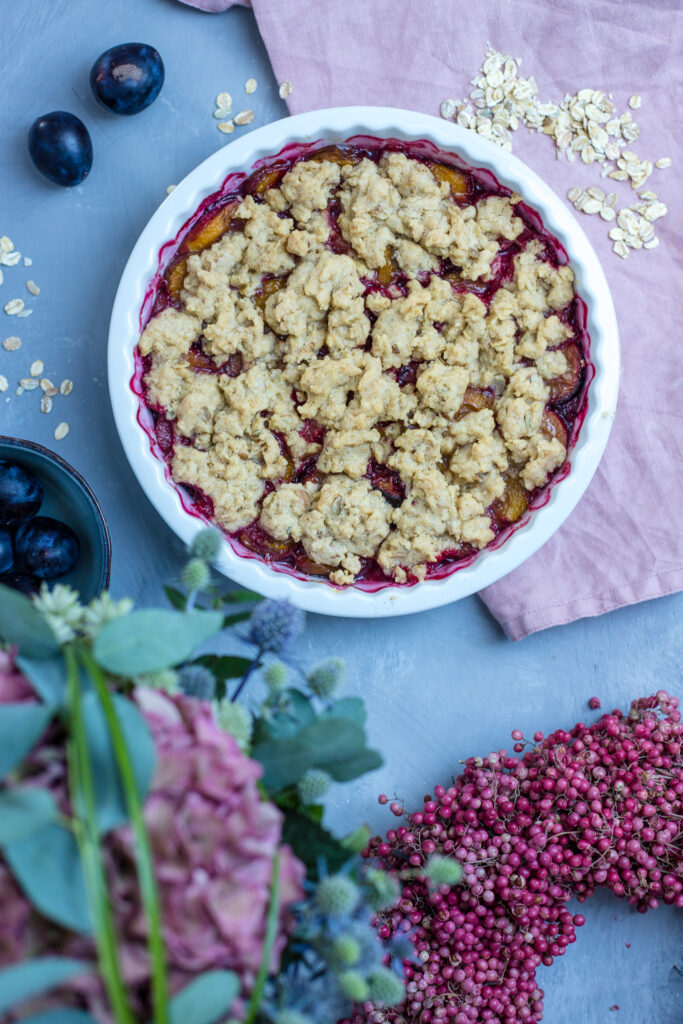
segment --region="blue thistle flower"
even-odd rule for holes
[[[285,651],[304,629],[305,614],[288,601],[267,600],[257,606],[250,618],[245,639],[266,652],[279,653]]]
[[[186,665],[177,672],[179,687],[185,695],[204,701],[209,701],[213,699],[215,694],[216,681],[214,676],[209,669],[201,665]]]

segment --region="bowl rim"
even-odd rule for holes
[[[102,568],[97,586],[97,594],[109,587],[111,572],[112,550],[110,531],[99,501],[90,485],[78,471],[60,455],[43,445],[37,442],[0,434],[0,444],[19,449],[32,451],[54,464],[73,480],[76,485],[80,487],[94,512],[101,544],[104,556]]]
[[[272,569],[264,560],[239,556],[225,540],[215,566],[232,580],[272,598],[288,599],[303,609],[331,615],[372,618],[408,614],[441,606],[476,592],[502,578],[537,551],[563,523],[587,489],[604,451],[614,418],[619,384],[619,342],[616,316],[606,276],[588,238],[562,199],[527,164],[474,133],[446,120],[418,112],[385,107],[350,106],[311,111],[269,123],[223,146],[190,172],[156,210],[141,233],[124,268],[114,302],[109,331],[108,366],[110,396],[117,429],[129,463],[145,493],[169,527],[188,545],[205,524],[183,507],[178,490],[165,478],[166,465],[152,453],[148,436],[138,421],[139,401],[130,384],[134,371],[134,351],[139,335],[139,316],[148,284],[157,270],[160,250],[177,232],[207,196],[218,190],[229,173],[249,170],[257,160],[274,155],[290,142],[337,141],[363,134],[407,140],[428,139],[441,149],[455,152],[471,165],[491,170],[502,184],[520,193],[568,253],[579,293],[588,308],[587,327],[595,375],[589,386],[586,416],[568,461],[571,470],[551,488],[548,500],[497,549],[484,549],[471,564],[441,579],[400,586],[388,586],[373,593],[352,587],[336,588],[323,581],[301,579]]]

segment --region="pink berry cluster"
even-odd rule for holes
[[[437,785],[420,811],[407,815],[397,802],[389,808],[406,823],[371,841],[363,855],[374,858],[402,879],[402,897],[395,908],[378,918],[379,935],[385,939],[407,933],[414,947],[414,960],[404,962],[408,999],[397,1012],[367,1005],[353,1019],[353,1024],[395,1022],[402,1024],[506,1024],[539,1022],[543,1012],[543,993],[536,981],[537,968],[564,954],[585,918],[566,909],[573,896],[583,903],[598,886],[605,886],[644,912],[662,902],[683,907],[683,727],[677,701],[662,690],[653,697],[636,700],[627,716],[616,709],[589,727],[581,722],[569,731],[559,730],[545,738],[536,732],[533,744],[525,743],[519,730],[512,733],[518,757],[501,750],[483,758],[469,758],[461,775],[447,788]],[[450,856],[462,864],[463,874],[457,886],[435,885],[416,871],[434,854]]]

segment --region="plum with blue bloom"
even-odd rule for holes
[[[93,150],[92,143],[88,130],[82,121],[72,113],[64,111],[53,111],[36,119],[31,126],[28,137],[29,153],[34,164],[40,172],[55,184],[66,187],[72,187],[81,183],[91,170],[93,159]]]
[[[142,43],[126,43],[112,47],[101,54],[95,62],[90,73],[90,83],[94,94],[99,103],[115,113],[123,115],[137,114],[151,105],[157,97],[163,85],[165,73],[162,59],[155,47]]]
[[[26,468],[8,460],[0,459],[0,526],[5,527],[18,524],[36,515],[41,505],[43,498],[43,488],[37,477]]]
[[[65,524],[47,516],[38,516],[18,528],[15,537],[16,558],[22,569],[44,580],[54,579],[71,571],[77,563],[80,551],[79,541],[72,529]]]

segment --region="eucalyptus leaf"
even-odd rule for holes
[[[22,1018],[19,1024],[99,1024],[88,1012],[82,1010],[67,1008],[63,1008],[37,1014],[37,1015],[26,1018]]]
[[[148,609],[134,612],[111,622],[104,628],[95,641],[93,652],[96,661],[106,670],[119,676],[130,677],[138,674],[166,669],[177,665],[188,658],[194,650],[220,631],[223,623],[222,613],[215,611],[202,611],[182,612],[173,610]]]
[[[366,748],[356,756],[342,763],[337,764],[333,770],[328,768],[329,772],[336,781],[341,783],[347,782],[379,769],[383,764],[383,759],[380,753],[374,749]]]
[[[82,710],[86,732],[87,744],[94,782],[97,821],[101,832],[107,832],[128,820],[128,810],[108,727],[100,701],[95,691],[91,690],[82,697]],[[126,743],[132,763],[140,799],[144,803],[156,769],[156,748],[145,719],[133,702],[117,694],[112,694],[112,700]]]
[[[177,610],[184,610],[187,602],[186,596],[180,591],[170,586],[166,585],[163,589],[168,600],[172,607]]]
[[[226,1017],[239,992],[240,986],[236,973],[224,970],[212,970],[199,975],[171,999],[168,1006],[170,1024],[215,1024]]]
[[[360,725],[364,725],[367,718],[367,713],[365,705],[362,699],[350,697],[341,699],[335,702],[332,707],[324,711],[320,716],[322,718],[337,717],[348,718],[356,722]]]
[[[35,997],[75,977],[92,971],[92,964],[70,958],[43,957],[26,961],[0,971],[0,1013],[4,1013],[26,999]],[[68,1024],[65,1020],[59,1024]]]
[[[66,692],[66,671],[63,658],[60,654],[58,657],[38,659],[21,656],[17,658],[17,665],[29,680],[33,688],[45,703],[58,707],[63,705]]]
[[[5,844],[3,853],[16,880],[26,896],[38,911],[48,918],[69,929],[84,934],[91,934],[93,929],[91,916],[87,901],[82,865],[77,845],[73,835],[68,829],[56,824],[48,824],[28,837]]]
[[[16,645],[24,656],[35,658],[49,658],[56,654],[59,648],[51,628],[26,596],[0,583],[0,636],[7,644]]]
[[[234,656],[205,655],[195,659],[195,663],[208,668],[219,682],[224,682],[229,679],[236,678],[241,678],[251,665],[251,659]]]
[[[223,628],[227,628],[233,625],[240,623],[249,619],[251,615],[251,611],[245,611],[223,617],[222,626]]]
[[[350,719],[329,717],[318,719],[294,735],[264,740],[252,748],[252,756],[264,766],[263,782],[269,791],[277,791],[297,782],[308,768],[314,767],[323,768],[336,780],[341,772],[347,777],[352,762],[358,759],[365,749],[365,737],[363,729]]]
[[[283,841],[292,847],[295,854],[305,865],[310,876],[317,874],[317,866],[320,858],[324,859],[330,874],[336,873],[354,855],[352,851],[319,824],[300,812],[287,810],[285,814],[282,836]]]
[[[53,709],[46,705],[21,702],[0,705],[0,780],[17,767],[45,730],[49,721],[53,714]]]
[[[20,787],[0,792],[0,844],[24,839],[48,823],[56,820],[59,812],[54,797],[48,790],[31,787]]]
[[[367,825],[363,825],[352,832],[344,836],[341,840],[341,845],[347,850],[353,853],[359,853],[367,846],[371,836],[371,830]]]
[[[300,691],[293,689],[287,689],[283,695],[287,701],[286,709],[275,713],[267,719],[261,719],[258,724],[260,729],[254,735],[254,743],[272,738],[284,736],[293,736],[314,721],[316,717],[315,712],[310,701]]]

